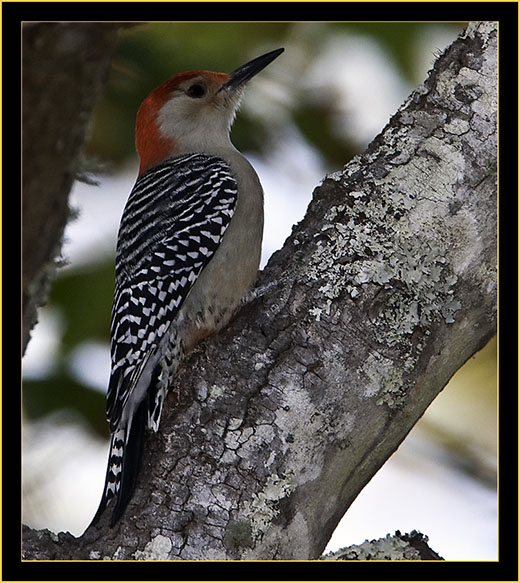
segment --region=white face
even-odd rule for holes
[[[160,132],[167,138],[172,138],[176,145],[179,152],[189,152],[195,147],[200,151],[201,145],[205,145],[210,152],[230,145],[229,132],[239,105],[242,90],[229,91],[225,89],[219,91],[225,80],[225,76],[210,74],[202,74],[182,81],[172,90],[170,98],[166,101],[159,111],[157,119]]]

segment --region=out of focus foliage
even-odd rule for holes
[[[285,116],[293,120],[308,140],[335,164],[343,164],[355,153],[346,132],[338,139],[334,132],[334,107],[328,107],[323,95],[308,91],[300,83],[330,41],[342,37],[362,36],[378,43],[412,87],[423,79],[417,79],[417,42],[425,30],[437,28],[438,24],[418,23],[328,23],[252,22],[210,23],[159,23],[139,25],[122,33],[105,97],[97,109],[88,151],[97,157],[117,163],[134,154],[134,119],[139,105],[150,91],[171,76],[180,71],[203,69],[228,72],[261,53],[282,46],[286,48],[286,52],[276,65],[287,77],[277,79],[285,93]],[[254,151],[270,145],[265,136],[275,130],[265,118],[252,117],[240,114],[233,129],[233,139],[240,151]],[[446,25],[455,34],[462,29],[462,24]],[[332,88],[334,76],[341,75],[340,71],[330,70]]]
[[[285,128],[291,128],[307,146],[318,151],[326,170],[338,169],[367,145],[368,137],[353,137],[344,128],[344,116],[353,115],[353,125],[359,121],[360,114],[348,105],[349,85],[360,81],[359,76],[382,66],[380,75],[393,74],[400,86],[412,89],[426,77],[426,70],[418,68],[417,60],[421,41],[442,29],[443,33],[454,38],[463,29],[463,24],[393,23],[343,23],[237,22],[233,23],[163,23],[141,24],[122,32],[104,95],[96,109],[86,150],[87,158],[99,160],[113,173],[130,160],[135,160],[134,137],[135,115],[141,101],[152,89],[177,72],[194,69],[205,69],[228,72],[252,58],[277,47],[285,47],[286,52],[255,80],[269,98],[245,103],[233,129],[233,141],[240,150],[264,155]],[[104,416],[104,394],[92,388],[71,372],[71,357],[83,343],[94,341],[105,342],[107,355],[111,304],[114,284],[114,257],[94,256],[81,266],[71,265],[61,270],[50,295],[49,306],[59,315],[61,335],[57,350],[45,373],[25,379],[23,391],[25,415],[34,419],[64,407],[81,416],[94,431],[106,435]],[[346,46],[353,39],[357,39],[361,57],[366,59],[373,53],[384,55],[387,65],[369,61],[349,77],[339,66],[326,70],[327,55],[335,43]],[[434,52],[445,47],[427,49],[430,64],[434,59]],[[384,117],[377,127],[381,130],[385,123]],[[366,114],[368,119],[376,113],[369,110]],[[342,63],[341,53],[334,62]]]

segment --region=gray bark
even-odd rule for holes
[[[357,495],[394,451],[457,369],[492,337],[496,329],[496,111],[497,31],[494,22],[470,25],[466,32],[440,57],[426,82],[413,93],[367,150],[317,187],[307,214],[263,272],[254,295],[224,332],[200,345],[186,361],[168,397],[160,431],[148,438],[137,492],[120,524],[109,530],[105,519],[78,539],[62,534],[52,543],[54,558],[131,559],[311,559],[319,557],[336,525]],[[28,540],[39,537],[28,530],[25,547],[26,559],[34,552]]]
[[[441,556],[429,547],[428,542],[428,538],[421,533],[416,531],[404,535],[398,531],[393,535],[388,535],[377,540],[366,541],[359,545],[352,545],[327,554],[322,558],[325,560],[379,560],[444,560]]]
[[[51,23],[34,23],[24,25],[23,34],[23,302],[23,351],[29,340],[31,330],[37,320],[37,308],[46,301],[48,291],[56,270],[64,228],[70,217],[68,195],[78,172],[78,157],[85,139],[92,110],[106,78],[111,60],[112,51],[116,43],[119,24]]]

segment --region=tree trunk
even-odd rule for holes
[[[93,108],[108,73],[112,53],[120,24],[50,23],[24,24],[23,33],[23,284],[23,351],[30,339],[30,332],[37,319],[37,308],[45,302],[50,284],[55,274],[64,229],[69,217],[68,196],[73,183],[78,174],[78,159],[86,134]]]
[[[497,23],[475,23],[439,58],[427,81],[413,93],[367,150],[318,186],[305,217],[262,273],[255,293],[226,330],[203,343],[186,361],[168,397],[160,431],[148,438],[137,492],[120,524],[109,530],[106,517],[78,539],[61,534],[56,543],[47,538],[47,558],[136,559],[311,559],[319,557],[337,524],[357,495],[404,439],[424,411],[460,366],[492,337],[496,328],[496,283]],[[25,558],[41,557],[43,535],[27,531]]]

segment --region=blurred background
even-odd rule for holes
[[[266,199],[266,218],[262,266],[281,245],[295,223],[302,219],[314,189],[326,173],[337,170],[368,145],[404,100],[425,78],[436,57],[455,39],[467,23],[271,23],[233,23],[160,23],[140,25],[122,32],[105,92],[92,121],[83,170],[84,182],[76,182],[70,199],[74,218],[67,227],[62,253],[66,266],[60,270],[47,304],[39,310],[39,319],[23,361],[23,521],[30,526],[80,535],[91,520],[101,496],[107,460],[108,431],[105,419],[105,395],[109,373],[109,325],[114,282],[115,240],[123,208],[136,177],[137,161],[134,146],[135,115],[141,101],[152,89],[177,72],[198,68],[228,72],[250,59],[278,47],[287,50],[250,84],[232,133],[233,142],[253,163],[263,183]],[[496,339],[458,372],[396,452],[358,497],[339,525],[326,550],[333,550],[392,533],[419,530],[429,536],[431,547],[447,560],[497,560],[496,448],[497,444]]]

